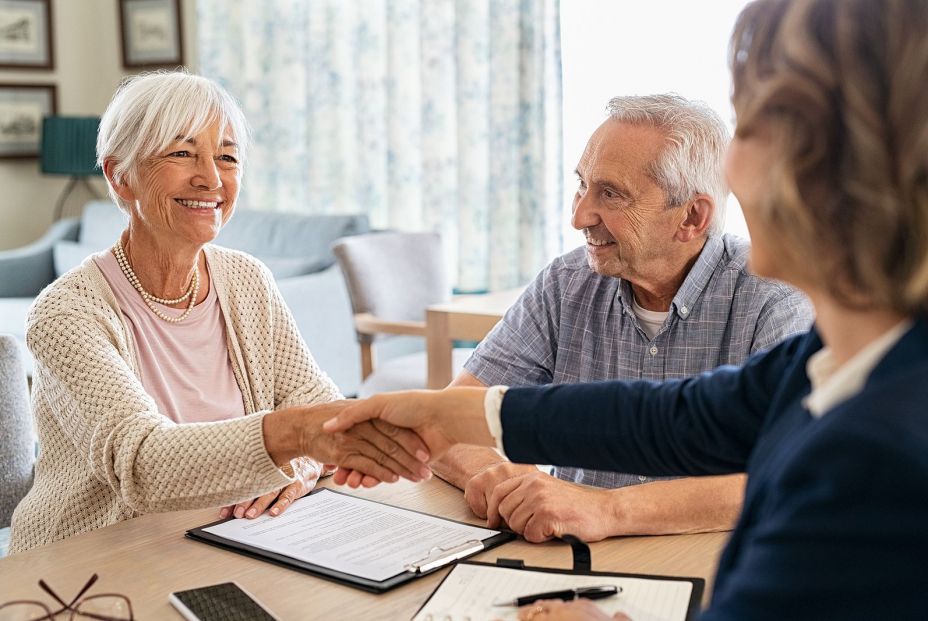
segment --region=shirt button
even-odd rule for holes
[[[643,482],[647,481],[648,477],[643,475],[639,475],[637,479],[641,482]]]
[[[680,308],[680,313],[685,316],[689,313],[687,306],[686,307],[685,305]]]
[[[654,345],[652,345],[649,350],[650,355],[654,356],[655,355],[658,353],[658,348]]]

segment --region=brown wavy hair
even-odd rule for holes
[[[891,309],[911,316],[928,313],[928,35],[928,4],[923,0],[757,0],[741,12],[731,41],[730,60],[734,85],[732,98],[737,117],[736,136],[749,136],[762,122],[775,136],[771,194],[757,209],[758,222],[767,229],[786,262],[843,303],[858,308]]]

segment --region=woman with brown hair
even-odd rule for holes
[[[925,619],[928,609],[928,592],[922,572],[928,553],[928,250],[928,5],[924,0],[759,0],[743,10],[733,35],[731,53],[737,126],[727,165],[730,186],[741,202],[753,241],[751,263],[758,275],[785,280],[807,292],[818,313],[815,328],[749,360],[742,368],[724,367],[691,379],[663,383],[617,382],[537,388],[450,389],[442,392],[386,395],[347,407],[325,427],[333,432],[374,416],[418,432],[435,458],[456,442],[496,445],[512,460],[659,474],[708,475],[747,470],[749,478],[743,512],[720,562],[712,602],[702,620]],[[590,604],[544,602],[522,611],[523,620],[606,618]],[[532,506],[509,506],[504,489],[498,490],[491,524],[503,517],[523,529],[533,519]],[[558,536],[556,524],[534,525]],[[343,472],[336,477],[356,481],[359,474]]]

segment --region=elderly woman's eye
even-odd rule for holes
[[[190,156],[190,152],[185,150],[180,150],[182,151],[176,151],[169,154],[170,157],[188,157]]]
[[[234,156],[230,155],[222,155],[221,157],[220,155],[220,160],[228,162],[237,164],[238,163],[238,159]]]

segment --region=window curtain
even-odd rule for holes
[[[250,208],[311,213],[368,213],[373,227],[412,231],[429,230],[441,232],[457,288],[468,291],[501,289],[524,283],[562,249],[560,222],[563,196],[559,0],[198,0],[200,73],[221,83],[241,102],[254,133],[239,204]]]

